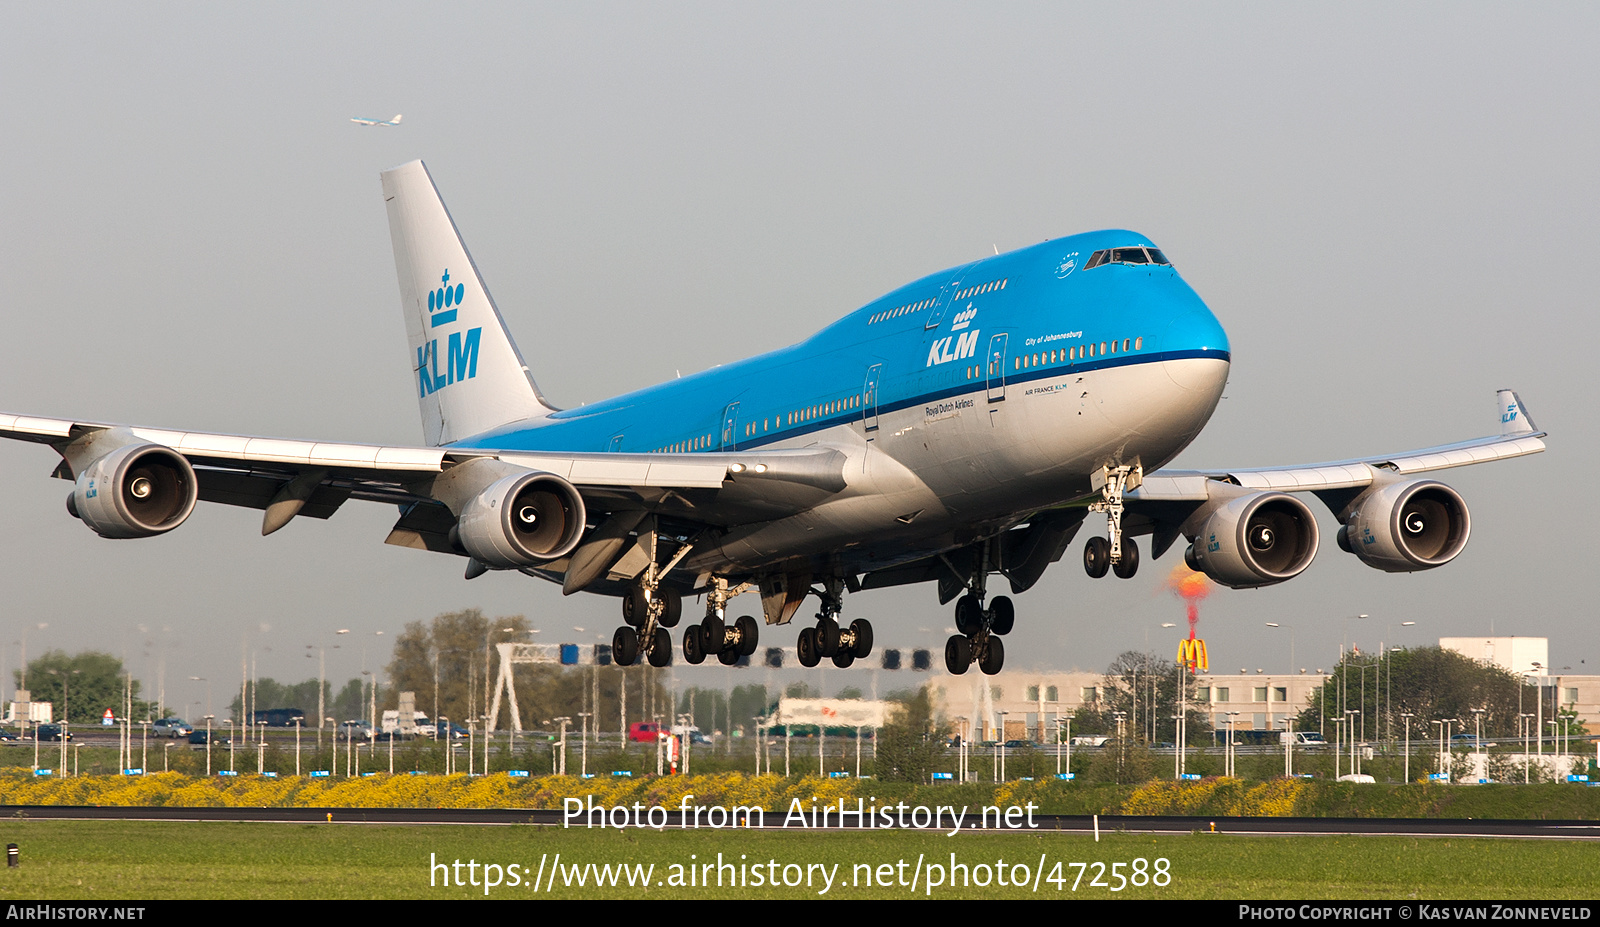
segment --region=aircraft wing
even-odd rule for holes
[[[679,454],[570,453],[336,443],[181,431],[0,413],[0,437],[52,445],[64,459],[53,475],[76,481],[86,468],[119,448],[157,446],[178,453],[195,469],[199,500],[268,510],[262,532],[270,534],[296,515],[327,518],[348,498],[400,504],[404,517],[446,530],[455,520],[434,491],[434,482],[470,461],[497,460],[507,472],[539,472],[567,480],[582,496],[588,513],[633,510],[678,519],[691,525],[725,526],[804,511],[844,488],[844,454],[832,448]],[[391,538],[391,543],[440,549],[436,543],[418,544]]]
[[[1545,432],[1538,430],[1514,390],[1500,390],[1497,395],[1502,430],[1496,435],[1395,454],[1283,467],[1206,470],[1158,470],[1144,476],[1142,485],[1126,494],[1129,502],[1168,502],[1197,501],[1209,498],[1209,483],[1220,482],[1250,490],[1294,492],[1359,489],[1388,474],[1403,476],[1543,452]]]

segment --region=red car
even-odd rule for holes
[[[628,738],[630,742],[655,742],[665,732],[661,724],[653,722],[635,722],[629,726]]]

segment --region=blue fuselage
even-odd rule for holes
[[[873,555],[876,561],[899,560],[961,542],[961,525],[1007,526],[1037,509],[1081,497],[1089,491],[1089,473],[1104,463],[1137,461],[1147,470],[1161,466],[1192,440],[1211,414],[1227,376],[1229,340],[1214,315],[1169,263],[1106,261],[1088,268],[1089,257],[1122,252],[1164,260],[1143,235],[1110,229],[1059,239],[927,276],[878,298],[796,345],[606,400],[473,437],[454,446],[508,450],[686,453],[834,444],[855,455],[888,455],[937,498],[940,511],[921,518],[921,536],[901,530],[902,539]],[[859,519],[844,518],[831,533],[811,521],[804,532],[819,545],[860,529]],[[784,554],[782,541],[771,544],[770,555]]]

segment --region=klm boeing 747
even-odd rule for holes
[[[1178,471],[1161,469],[1195,438],[1213,413],[1230,371],[1228,335],[1156,244],[1130,230],[1078,234],[935,273],[888,293],[793,346],[576,409],[555,409],[537,387],[425,167],[419,160],[381,174],[425,446],[333,444],[0,415],[0,436],[48,444],[63,457],[54,475],[73,482],[67,509],[104,538],[143,538],[176,529],[200,500],[262,509],[264,535],[300,516],[328,518],[349,499],[396,505],[399,514],[386,543],[463,557],[466,578],[508,569],[620,600],[623,623],[612,638],[615,662],[668,665],[685,595],[703,595],[705,616],[684,626],[680,652],[692,664],[711,656],[730,666],[755,651],[761,626],[789,625],[810,595],[821,605],[796,638],[800,663],[845,666],[872,653],[872,624],[843,618],[845,593],[909,583],[934,583],[941,604],[956,603],[944,660],[951,673],[1000,671],[1016,610],[1007,595],[988,595],[991,578],[1002,577],[1017,596],[1063,555],[1090,512],[1104,514],[1107,529],[1082,547],[1088,576],[1134,576],[1143,537],[1157,558],[1183,538],[1188,565],[1236,589],[1283,582],[1306,570],[1320,546],[1314,513],[1294,492],[1310,492],[1338,518],[1337,546],[1379,571],[1423,571],[1450,562],[1469,540],[1469,510],[1460,495],[1425,472],[1543,451],[1542,436],[1513,392],[1499,392],[1499,432],[1484,438],[1394,455],[1284,468]],[[751,592],[762,616],[729,618],[729,600]]]

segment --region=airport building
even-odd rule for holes
[[[1083,707],[1093,708],[1107,698],[1104,672],[1009,671],[990,677],[972,671],[960,677],[941,673],[928,681],[935,709],[959,735],[975,741],[1024,740],[1050,743],[1056,722]],[[1239,673],[1199,673],[1195,680],[1196,700],[1217,730],[1226,729],[1231,716],[1236,730],[1283,730],[1283,722],[1298,715],[1329,675],[1321,672],[1274,673],[1241,668]],[[1500,667],[1542,687],[1548,708],[1554,701],[1560,708],[1574,710],[1591,731],[1600,731],[1600,675],[1573,674],[1570,667],[1550,667],[1548,638],[1528,637],[1441,637],[1439,646]],[[1130,727],[1148,732],[1150,718],[1128,718]],[[1378,739],[1383,733],[1369,728],[1357,735],[1366,740]],[[1156,740],[1170,739],[1170,727]],[[1191,736],[1192,745],[1203,741]],[[1322,732],[1331,740],[1332,730]]]
[[[988,677],[973,672],[963,676],[939,675],[929,682],[936,712],[952,724],[954,731],[973,740],[1016,740],[1049,741],[1057,718],[1069,716],[1081,707],[1095,707],[1107,697],[1105,674],[1096,672],[1015,672]],[[1295,717],[1327,676],[1320,673],[1276,674],[1259,671],[1234,674],[1199,673],[1195,681],[1196,707],[1208,715],[1217,729],[1226,729],[1230,715],[1237,730],[1283,730],[1282,721]],[[1144,728],[1150,719],[1129,717],[1129,724]]]

